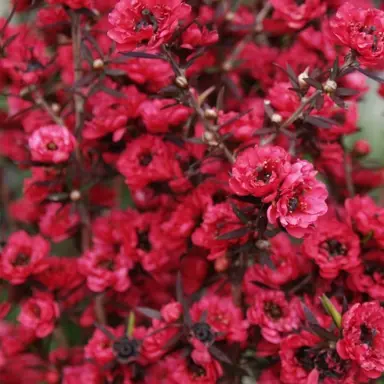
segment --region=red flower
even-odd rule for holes
[[[287,235],[283,233],[280,233],[270,239],[270,246],[267,251],[272,262],[273,266],[261,263],[256,263],[248,268],[244,278],[244,284],[246,292],[252,297],[259,289],[255,283],[255,281],[273,288],[278,288],[282,285],[295,280],[301,275],[310,271],[310,264],[298,255],[297,249],[293,245]]]
[[[335,16],[331,21],[331,27],[333,32],[340,42],[357,52],[359,61],[365,65],[374,65],[384,58],[384,12],[375,8],[360,8],[356,7],[347,1],[340,7]]]
[[[377,241],[380,246],[384,246],[384,208],[377,206],[372,198],[368,196],[357,196],[345,200],[345,207],[353,226],[358,232],[365,236],[372,237]]]
[[[283,148],[277,147],[257,147],[247,149],[238,156],[232,170],[232,175],[229,182],[233,192],[239,195],[252,195],[258,197],[263,197],[263,201],[268,202],[272,201],[277,195],[279,185],[282,181],[289,173],[291,169],[290,156]]]
[[[302,247],[303,254],[314,261],[320,267],[320,274],[323,278],[330,279],[335,279],[341,270],[350,271],[357,267],[361,263],[360,254],[360,239],[349,226],[335,219],[324,218],[319,221],[316,230],[308,237],[304,241]]]
[[[290,28],[297,29],[301,28],[310,21],[317,18],[321,16],[325,13],[326,9],[326,4],[321,1],[323,0],[307,0],[298,2],[294,0],[271,0],[271,3],[275,9],[274,17],[278,19],[283,19],[287,24]]]
[[[96,365],[103,366],[109,363],[114,360],[115,356],[112,347],[114,340],[108,337],[105,332],[101,331],[100,329],[96,329],[87,344],[84,348],[85,357],[96,363]],[[109,333],[117,338],[122,334],[111,327],[105,327]]]
[[[210,45],[216,43],[219,37],[217,31],[213,30],[213,31],[208,30],[205,26],[201,26],[196,23],[193,23],[183,32],[182,37],[182,43],[181,47],[188,49],[193,49],[197,47]]]
[[[31,237],[24,231],[17,231],[10,235],[7,244],[2,252],[0,262],[0,273],[2,278],[9,281],[12,284],[16,285],[24,283],[29,276],[38,274],[47,268],[46,259],[50,250],[50,245],[45,239],[40,236]]]
[[[273,224],[280,223],[292,236],[300,238],[310,231],[319,216],[324,215],[327,211],[327,206],[325,201],[328,197],[328,193],[324,184],[316,180],[315,176],[317,173],[314,169],[312,164],[306,161],[298,161],[292,165],[290,174],[286,177],[280,189],[280,194],[278,200],[271,205],[268,210],[268,219]]]
[[[206,323],[210,326],[212,330],[220,335],[216,337],[219,340],[224,339],[230,342],[245,342],[247,338],[248,321],[244,320],[241,310],[234,305],[232,299],[228,297],[222,297],[215,295],[207,295],[193,305],[190,310],[192,320],[197,323],[201,320],[203,314],[206,314]]]
[[[67,161],[75,147],[76,141],[74,137],[65,126],[54,125],[44,126],[33,132],[29,139],[28,144],[31,151],[32,160],[47,163],[59,163]]]
[[[176,127],[185,122],[188,118],[190,114],[190,109],[181,105],[171,106],[174,104],[174,100],[170,99],[155,99],[153,100],[148,100],[142,103],[140,107],[139,112],[142,117],[145,126],[149,133],[164,133],[169,131],[170,127]]]
[[[188,17],[191,9],[190,6],[179,0],[120,0],[116,5],[114,9],[109,15],[109,21],[114,28],[108,31],[108,36],[117,43],[119,50],[133,50],[142,46],[152,49],[168,42],[177,28],[180,21]]]
[[[343,316],[342,320],[343,338],[337,342],[337,351],[342,359],[350,359],[356,362],[363,370],[367,377],[372,378],[379,378],[384,371],[384,311],[379,302],[366,302],[361,304],[359,303],[353,305]]]
[[[362,256],[362,264],[353,270],[348,277],[348,283],[349,287],[360,292],[368,293],[371,298],[378,300],[384,300],[384,252],[381,250],[371,250]]]
[[[231,244],[235,244],[241,242],[242,238],[236,238],[228,240],[218,238],[221,237],[220,236],[241,228],[242,226],[237,217],[228,203],[223,203],[209,206],[204,214],[202,224],[195,231],[192,235],[192,242],[196,245],[210,250],[209,259],[216,259],[225,255],[227,249]]]
[[[80,215],[76,212],[71,212],[73,207],[68,204],[63,206],[62,204],[58,203],[51,203],[46,206],[45,213],[40,217],[39,227],[42,234],[50,238],[55,242],[60,242],[66,239],[72,235],[76,230],[76,228],[80,222]]]
[[[251,307],[247,310],[247,317],[250,323],[261,327],[261,334],[269,342],[276,344],[280,343],[283,335],[298,329],[301,322],[300,315],[300,303],[298,299],[294,298],[289,302],[286,300],[284,292],[280,291],[272,291],[259,289],[253,302]]]
[[[177,173],[178,164],[172,156],[169,146],[156,136],[145,135],[133,141],[127,145],[126,149],[121,155],[117,163],[117,168],[126,178],[126,182],[131,188],[136,189],[144,187],[152,182],[168,181],[174,177]]]
[[[50,334],[54,329],[56,320],[59,316],[59,308],[57,303],[53,300],[53,296],[46,292],[36,292],[33,296],[21,304],[21,311],[18,317],[18,321],[25,326],[34,330],[37,337],[43,338]]]
[[[145,88],[152,92],[156,92],[170,84],[174,76],[171,65],[166,61],[158,59],[135,58],[128,61],[124,66],[128,77],[136,83],[145,86]]]
[[[94,4],[93,0],[48,0],[46,1],[50,4],[54,4],[65,5],[73,9],[88,8],[92,8]]]
[[[78,260],[79,266],[79,270],[87,279],[87,284],[90,290],[97,292],[101,292],[110,287],[111,288],[119,292],[126,291],[130,285],[130,280],[127,272],[133,267],[133,261],[120,254],[107,253],[102,249],[96,249],[88,251]]]

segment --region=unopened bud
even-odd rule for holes
[[[233,66],[231,62],[229,61],[227,61],[223,63],[222,68],[224,72],[228,72],[232,70]]]
[[[328,79],[323,85],[323,89],[327,94],[331,94],[335,92],[337,88],[337,83],[333,80]]]
[[[228,21],[232,21],[234,19],[235,15],[236,14],[232,11],[230,11],[226,14],[225,19]]]
[[[307,67],[300,75],[299,73],[298,80],[299,86],[301,89],[305,89],[309,87],[309,86],[310,85],[303,80],[309,78],[309,67]]]
[[[215,137],[214,133],[213,133],[209,131],[205,131],[203,135],[203,141],[204,141],[208,144],[212,146],[217,146],[219,144]]]
[[[328,297],[324,294],[320,297],[320,299],[322,304],[324,308],[332,318],[335,325],[339,328],[341,328],[342,319],[340,314],[335,307]]]
[[[353,154],[356,156],[364,156],[368,155],[371,151],[371,147],[368,141],[366,140],[361,139],[361,140],[356,141],[353,148]]]
[[[55,103],[54,102],[51,106],[52,111],[56,114],[60,112],[60,108],[61,109],[59,104]]]
[[[215,261],[214,267],[217,272],[223,272],[228,269],[229,262],[227,258],[225,256],[217,259]]]
[[[94,60],[92,65],[93,69],[98,70],[100,70],[104,68],[104,61],[101,59],[96,59]]]
[[[214,109],[210,108],[207,108],[204,112],[204,117],[209,120],[216,120],[217,118],[217,113]]]
[[[71,191],[70,195],[70,199],[73,201],[77,201],[81,199],[81,192],[78,190],[74,190],[72,191]]]
[[[184,89],[188,88],[188,81],[185,76],[177,76],[175,80],[175,84],[180,88]]]
[[[271,117],[271,121],[275,123],[279,124],[281,123],[283,119],[281,115],[276,113],[272,113],[274,114]]]
[[[256,248],[258,248],[260,250],[265,250],[269,249],[270,245],[270,242],[268,240],[264,240],[260,239],[261,240],[257,240],[255,244]]]

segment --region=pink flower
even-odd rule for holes
[[[133,267],[133,261],[120,254],[107,253],[102,249],[96,249],[88,251],[78,260],[79,266],[79,270],[87,279],[87,284],[90,290],[97,292],[101,292],[110,287],[118,292],[126,291],[130,285],[130,280],[127,272]]]
[[[353,305],[343,316],[342,320],[343,338],[337,342],[337,353],[344,359],[350,359],[356,362],[364,371],[367,376],[372,379],[380,377],[384,370],[384,311],[379,302],[366,302],[361,304],[359,303]]]
[[[335,219],[324,218],[320,220],[315,231],[310,234],[304,241],[302,247],[303,254],[314,261],[320,267],[320,274],[323,278],[330,279],[335,279],[341,270],[350,271],[357,267],[361,263],[360,254],[360,239],[349,226]]]
[[[33,296],[21,304],[21,311],[18,317],[18,321],[25,326],[34,330],[37,337],[43,338],[50,334],[54,329],[56,320],[59,316],[59,308],[57,303],[53,300],[53,296],[46,292],[36,292]]]
[[[28,141],[28,144],[31,152],[32,160],[47,163],[61,163],[68,160],[75,147],[76,141],[74,137],[65,126],[54,125],[50,125],[48,126],[44,126],[33,132]]]
[[[161,310],[161,315],[164,320],[168,323],[171,323],[176,321],[181,317],[182,313],[182,306],[180,303],[176,302],[169,302],[171,303],[165,305]]]
[[[214,332],[219,334],[216,338],[219,340],[224,339],[230,342],[245,342],[247,338],[247,334],[248,322],[243,317],[241,310],[233,304],[232,298],[226,297],[222,297],[215,295],[207,295],[191,307],[190,311],[192,320],[198,323],[204,314],[206,314],[206,323],[211,327]]]
[[[46,261],[50,251],[50,245],[43,237],[39,236],[31,237],[24,231],[17,231],[10,235],[7,244],[3,250],[0,257],[0,274],[3,279],[7,280],[12,284],[16,285],[24,283],[29,276],[38,274],[47,268],[48,266]]]
[[[239,195],[252,195],[258,197],[263,197],[263,201],[270,202],[276,197],[279,185],[288,174],[291,168],[290,160],[290,156],[283,148],[277,147],[257,147],[247,149],[238,156],[232,170],[232,175],[229,182],[231,188],[233,192]]]
[[[346,1],[339,9],[334,17],[331,21],[331,27],[334,34],[341,43],[354,50],[358,55],[358,60],[365,65],[374,65],[384,58],[384,40],[383,36],[384,30],[384,12],[375,8],[359,8]]]
[[[168,42],[177,28],[180,21],[188,17],[192,7],[179,0],[120,0],[116,5],[114,9],[109,15],[109,21],[113,28],[108,31],[108,36],[117,43],[119,50],[133,50],[142,46],[152,49]]]
[[[39,226],[41,233],[51,239],[55,242],[60,242],[66,239],[72,235],[76,230],[76,228],[80,222],[80,215],[76,212],[71,212],[72,206],[68,204],[63,206],[62,204],[58,203],[51,203],[46,206],[45,212],[40,219]]]
[[[274,17],[278,19],[283,19],[287,24],[290,28],[297,29],[301,28],[310,21],[317,18],[321,16],[325,13],[326,9],[326,4],[320,0],[307,0],[298,2],[294,0],[271,0],[271,4],[272,4],[275,10]]]
[[[252,305],[247,312],[247,317],[250,323],[251,324],[260,326],[262,336],[268,341],[272,343],[277,344],[281,342],[283,335],[298,329],[301,322],[300,315],[300,303],[296,297],[289,302],[286,300],[284,292],[280,291],[261,290],[256,294]]]
[[[268,209],[268,218],[269,222],[275,225],[279,222],[287,231],[290,234],[295,237],[301,238],[311,230],[318,217],[324,215],[327,211],[327,207],[326,200],[328,196],[327,190],[324,184],[316,180],[315,176],[317,172],[314,169],[312,164],[304,160],[300,160],[292,165],[290,174],[286,177],[280,189],[280,193],[278,198]]]
[[[213,30],[213,31],[208,30],[205,26],[201,26],[196,23],[193,23],[183,32],[182,37],[182,43],[181,47],[188,49],[193,49],[197,47],[210,45],[216,43],[219,37],[217,31]]]

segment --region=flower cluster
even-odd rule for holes
[[[259,1],[158,0],[15,0],[9,18],[0,19],[0,87],[1,91],[0,138],[0,382],[6,384],[226,384],[338,384],[373,383],[384,374],[384,246],[383,168],[366,158],[372,153],[370,143],[362,137],[350,146],[345,138],[358,132],[359,104],[369,88],[368,77],[383,83],[377,71],[384,69],[384,10],[375,8],[370,0],[263,0]],[[384,96],[384,85],[379,88],[378,95]]]

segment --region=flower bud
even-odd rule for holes
[[[323,89],[327,94],[331,94],[335,92],[337,88],[337,83],[333,80],[328,79],[323,85]]]
[[[264,240],[260,239],[262,240],[257,240],[255,244],[256,248],[258,248],[260,250],[265,250],[269,249],[270,245],[270,242],[268,240]]]
[[[188,81],[185,76],[177,76],[175,80],[175,83],[179,88],[184,89],[188,88]]]
[[[298,82],[301,89],[305,89],[309,88],[309,84],[304,81],[305,78],[306,80],[309,76],[309,67],[308,67],[300,74],[299,74],[298,78]]]
[[[210,108],[208,108],[204,111],[204,115],[206,119],[211,120],[216,120],[217,118],[217,113],[214,109]]]
[[[92,65],[93,69],[98,70],[100,70],[104,68],[104,61],[100,59],[96,59],[94,60]]]
[[[205,131],[203,135],[203,141],[212,146],[217,146],[219,144],[215,137],[214,133],[213,133],[209,131]]]
[[[219,272],[223,272],[228,269],[229,263],[228,259],[224,256],[225,257],[221,257],[215,260],[215,262],[214,266],[216,271]]]
[[[364,156],[368,155],[371,151],[371,147],[368,141],[363,139],[356,141],[353,148],[353,154],[356,156]]]
[[[73,201],[77,201],[81,199],[81,192],[78,190],[74,190],[72,191],[71,191],[70,195],[70,199]]]
[[[276,113],[272,113],[274,114],[271,117],[271,121],[275,123],[280,124],[282,121],[283,120],[281,115]]]

